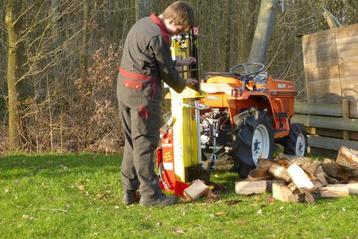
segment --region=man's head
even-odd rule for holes
[[[192,8],[186,3],[182,1],[176,1],[167,7],[161,15],[164,21],[165,26],[170,34],[177,34],[182,32],[187,31],[193,27],[194,25],[194,12]]]

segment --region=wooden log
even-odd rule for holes
[[[323,186],[324,186],[318,179],[315,179],[311,180],[314,186],[314,188],[318,189]]]
[[[342,183],[341,180],[339,180],[335,178],[328,176],[326,178],[328,183],[331,184],[338,184]]]
[[[358,170],[354,170],[350,172],[352,173],[351,178],[357,178],[358,180]]]
[[[310,190],[314,190],[314,186],[313,184],[307,175],[303,170],[301,167],[296,164],[292,164],[287,170],[288,173],[292,179],[292,180],[296,185],[298,188],[299,189],[304,189],[310,191]]]
[[[209,186],[207,186],[204,182],[199,179],[198,180],[194,180],[190,186],[184,190],[184,196],[190,200],[195,200],[199,198],[204,195],[208,194],[210,190]]]
[[[292,182],[287,185],[287,186],[290,191],[295,194],[301,193],[300,192],[295,183]]]
[[[285,202],[298,202],[298,195],[292,193],[288,188],[286,185],[275,183],[273,183],[272,188],[272,194],[275,199]]]
[[[248,181],[259,181],[272,179],[272,175],[268,173],[268,170],[263,170],[259,168],[257,168],[252,170],[251,170],[247,178]]]
[[[250,181],[256,181],[267,180],[272,179],[272,175],[268,172],[268,169],[272,166],[273,162],[269,160],[260,160],[260,161],[256,169],[251,170],[248,176],[247,180]]]
[[[342,146],[339,150],[338,155],[336,161],[337,164],[344,167],[349,169],[354,170],[358,169],[358,152],[354,150],[348,148],[344,146]]]
[[[349,191],[349,194],[353,195],[354,194],[358,194],[358,184],[357,182],[355,183],[349,183],[348,182],[347,187]]]
[[[302,194],[301,192],[302,196],[299,198],[302,198],[301,201],[304,201],[311,204],[314,203],[315,203],[316,199],[317,198],[319,198],[316,195],[316,193],[307,191],[308,190],[302,190]]]
[[[278,162],[280,160],[286,160],[287,162],[287,167],[292,164],[295,163],[298,165],[300,165],[304,163],[311,163],[313,161],[312,158],[299,156],[293,155],[289,155],[282,153],[281,153],[276,157],[275,162]]]
[[[317,169],[315,175],[317,179],[322,185],[323,186],[327,185],[328,183],[326,178],[326,174],[323,169],[321,164]]]
[[[317,178],[316,177],[316,172],[318,167],[320,166],[321,162],[317,161],[313,161],[315,162],[306,162],[300,165],[299,165],[308,175],[311,179]]]
[[[324,159],[322,165],[322,167],[326,174],[330,177],[336,178],[338,174],[339,166],[333,160],[329,159]]]
[[[285,167],[283,168],[287,168],[289,164],[289,160],[287,159],[276,159],[275,162],[277,164],[280,166]]]
[[[312,161],[312,159],[307,157],[303,157],[290,155],[288,159],[289,161],[289,166],[295,163],[296,164],[300,166],[301,165],[307,163],[311,163]]]
[[[263,180],[261,181],[240,181],[236,182],[235,187],[235,192],[238,194],[243,195],[247,195],[264,193],[266,190],[267,186],[267,182]]]
[[[283,180],[269,180],[265,181],[267,182],[267,187],[266,191],[269,192],[271,192],[272,194],[273,189],[273,185],[274,183],[284,185],[286,185],[286,182]]]
[[[349,195],[349,191],[345,184],[331,184],[324,187],[321,187],[320,190],[321,197],[326,198],[331,198],[344,197]]]
[[[275,178],[285,180],[283,181],[290,182],[291,180],[289,173],[288,175],[287,169],[283,167],[276,164],[272,164],[272,165],[269,169],[269,171]]]

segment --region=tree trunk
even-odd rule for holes
[[[87,77],[88,57],[88,27],[89,15],[89,11],[88,0],[85,0],[83,3],[83,27],[82,42],[81,46],[80,63],[80,78],[84,81]]]
[[[248,56],[249,58],[250,49],[254,33],[255,16],[256,14],[257,9],[256,8],[258,0],[252,0],[248,1],[240,1],[239,4],[240,13],[238,17],[238,31],[239,35],[238,42],[238,47],[239,51],[238,56],[238,63],[248,62]]]
[[[254,36],[251,47],[249,58],[249,62],[255,62],[266,63],[266,55],[271,37],[275,21],[274,6],[274,2],[277,0],[261,0],[260,10],[257,24]]]
[[[17,76],[16,72],[17,68],[17,51],[18,31],[16,21],[16,13],[18,8],[20,4],[14,0],[8,0],[6,6],[5,20],[6,28],[8,35],[7,63],[7,74],[8,96],[8,112],[9,116],[8,127],[8,132],[9,136],[8,141],[8,145],[10,150],[16,150],[18,147],[18,120],[17,97],[17,91],[16,86]]]
[[[136,0],[136,7],[135,5],[136,11],[136,20],[138,20],[149,15],[150,13],[151,5],[151,1],[149,0]]]
[[[225,13],[227,13],[225,17],[226,24],[226,36],[227,34],[225,45],[225,70],[227,70],[228,71],[231,66],[231,61],[230,63],[231,55],[231,48],[232,30],[232,11],[233,11],[232,7],[233,3],[232,0],[227,0],[227,6],[225,7],[227,12]]]

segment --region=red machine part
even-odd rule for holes
[[[174,162],[173,134],[172,128],[168,128],[161,138],[162,145],[157,150],[157,164],[159,171],[160,180],[160,184],[161,188],[167,192],[172,193],[182,198],[184,190],[189,186],[187,183],[181,181],[176,177],[174,167],[175,167]]]

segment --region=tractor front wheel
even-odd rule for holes
[[[240,121],[240,125],[237,126],[237,131],[232,151],[236,166],[238,167],[241,178],[245,178],[249,175],[250,170],[256,167],[260,159],[271,159],[273,154],[274,146],[274,138],[272,126],[272,122],[268,116],[265,110],[256,110],[250,109],[246,114],[240,114],[244,116]]]

